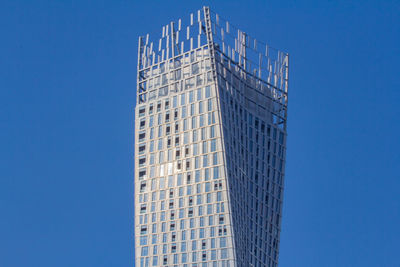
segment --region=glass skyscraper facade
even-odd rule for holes
[[[278,261],[285,165],[288,74],[288,55],[258,41],[234,26],[206,7],[188,16],[185,25],[180,19],[162,27],[161,39],[151,41],[148,35],[139,38],[137,94],[135,126],[135,266],[277,266]]]

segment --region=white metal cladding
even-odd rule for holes
[[[277,266],[278,256],[286,143],[287,94],[288,76],[288,55],[271,48],[250,37],[205,7],[190,16],[188,24],[184,25],[181,20],[164,26],[156,48],[148,36],[139,38],[137,98],[135,129],[135,233],[136,266]]]

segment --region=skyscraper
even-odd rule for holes
[[[135,147],[135,242],[136,266],[277,266],[281,223],[286,143],[286,133],[288,74],[288,55],[260,42],[234,26],[206,7],[189,16],[185,26],[180,19],[162,27],[162,35],[159,40],[151,41],[149,35],[139,38]]]

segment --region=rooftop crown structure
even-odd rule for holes
[[[162,27],[162,37],[157,41],[149,41],[149,35],[139,38],[135,147],[135,230],[136,266],[277,266],[279,249],[286,147],[286,126],[288,95],[288,55],[250,37],[213,12],[206,6],[191,16],[185,26],[180,19]]]

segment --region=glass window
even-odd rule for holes
[[[185,105],[185,93],[184,93],[180,95],[181,103],[181,105]]]
[[[205,192],[210,192],[211,184],[212,183],[209,182],[205,183]]]
[[[148,254],[148,247],[146,246],[144,247],[142,247],[141,256],[147,256]]]
[[[154,117],[152,114],[149,118],[149,127],[153,127],[154,125]]]
[[[211,260],[216,260],[216,250],[211,250]]]
[[[200,172],[198,169],[195,173],[195,180],[196,184],[198,182],[200,182]],[[199,189],[198,191],[197,189],[197,193],[200,193]]]
[[[145,128],[146,120],[144,119],[143,118],[140,122],[140,126],[139,124],[140,128],[140,129],[144,129]]]
[[[203,167],[207,167],[208,165],[208,155],[203,155]]]
[[[204,228],[200,228],[199,231],[199,238],[204,238]]]
[[[162,137],[163,136],[162,131],[162,126],[159,126],[158,129],[158,137]]]
[[[186,242],[182,242],[181,245],[181,252],[185,252],[186,250]]]
[[[197,134],[197,130],[193,130],[193,140],[191,141],[196,142],[197,142],[197,137],[198,139]]]
[[[210,172],[209,168],[208,168],[204,170],[204,173],[205,181],[208,181],[210,179],[210,175],[209,170]]]
[[[188,144],[189,142],[189,132],[185,132],[184,135],[184,144]]]
[[[172,161],[173,159],[172,152],[171,148],[169,151],[168,149],[168,161]]]
[[[213,205],[212,204],[208,204],[207,207],[207,214],[212,214],[213,211],[212,208]]]
[[[190,70],[189,66],[185,66],[183,69],[183,78],[189,77],[190,75]]]
[[[220,237],[220,246],[221,248],[225,248],[226,246],[226,237]]]
[[[172,175],[171,175],[169,176],[168,177],[168,187],[173,187],[174,185],[174,180]]]
[[[166,86],[159,89],[159,97],[162,97],[168,95],[168,86]]]
[[[210,86],[206,86],[205,89],[205,97],[208,98],[211,96],[211,90]]]
[[[165,190],[161,190],[160,193],[160,200],[164,200],[165,198]]]
[[[182,174],[178,174],[177,177],[177,186],[183,185],[182,184]]]
[[[146,169],[140,169],[139,172],[139,180],[142,180],[146,178]]]
[[[139,149],[139,154],[143,154],[144,153],[146,148],[145,144],[141,144],[143,145],[140,145],[138,151]]]
[[[153,256],[153,264],[151,265],[155,266],[158,266],[158,256]]]
[[[211,68],[211,64],[210,59],[207,59],[204,61],[205,65],[205,69],[208,70]]]
[[[193,103],[194,101],[194,91],[190,91],[189,94],[189,103]]]
[[[190,114],[192,117],[195,113],[195,104],[191,104],[190,109]]]
[[[196,63],[192,64],[192,74],[194,75],[199,73],[199,63]]]
[[[207,193],[206,196],[206,201],[207,203],[211,203],[211,193]]]
[[[140,236],[140,245],[147,245],[147,236]]]
[[[146,161],[146,156],[141,156],[139,159],[139,166],[141,167],[145,165]]]
[[[211,141],[210,139],[211,146],[211,150],[209,151],[213,152],[216,151],[216,139],[212,139]]]
[[[138,135],[139,141],[140,142],[141,142],[145,140],[145,136],[146,136],[145,132],[139,132],[139,137]]]
[[[199,144],[195,143],[193,145],[193,154],[194,156],[198,155],[198,145]]]
[[[192,123],[191,121],[192,124],[192,128],[191,126],[192,129],[196,128],[196,121],[197,117],[192,117]]]
[[[197,90],[197,101],[202,100],[202,89],[200,88],[198,89]]]
[[[213,165],[217,165],[218,163],[218,155],[219,154],[215,153],[213,155]]]
[[[186,112],[187,110],[185,105],[184,107],[183,105],[182,110],[181,118],[185,118],[187,114]]]
[[[202,151],[203,153],[207,153],[208,152],[207,141],[203,141],[202,144]]]
[[[215,136],[215,126],[211,126],[210,129],[210,138],[214,138]]]
[[[159,185],[160,189],[164,189],[165,187],[165,177],[160,177],[160,180]]]
[[[193,239],[197,238],[196,237],[195,230],[191,230],[190,238]],[[192,246],[192,250],[196,250],[196,241],[193,241]],[[194,243],[194,247],[193,245]]]
[[[185,80],[185,90],[187,90],[193,88],[195,85],[195,78],[193,77],[191,78],[189,78]]]
[[[221,249],[221,259],[226,259],[227,257],[227,249]]]
[[[165,152],[161,151],[159,153],[159,163],[163,163],[164,161],[164,153]]]
[[[199,126],[202,127],[204,126],[204,115],[200,115],[199,118]]]
[[[140,107],[139,110],[139,117],[143,117],[145,114],[145,107],[143,106],[144,107]]]
[[[196,84],[197,86],[201,86],[203,83],[203,74],[199,74],[201,75],[197,75],[196,78]]]
[[[163,139],[159,139],[158,142],[158,150],[162,150],[163,146]]]
[[[181,74],[181,69],[180,68],[176,70],[175,73],[175,78],[176,80],[180,80],[182,75]]]

